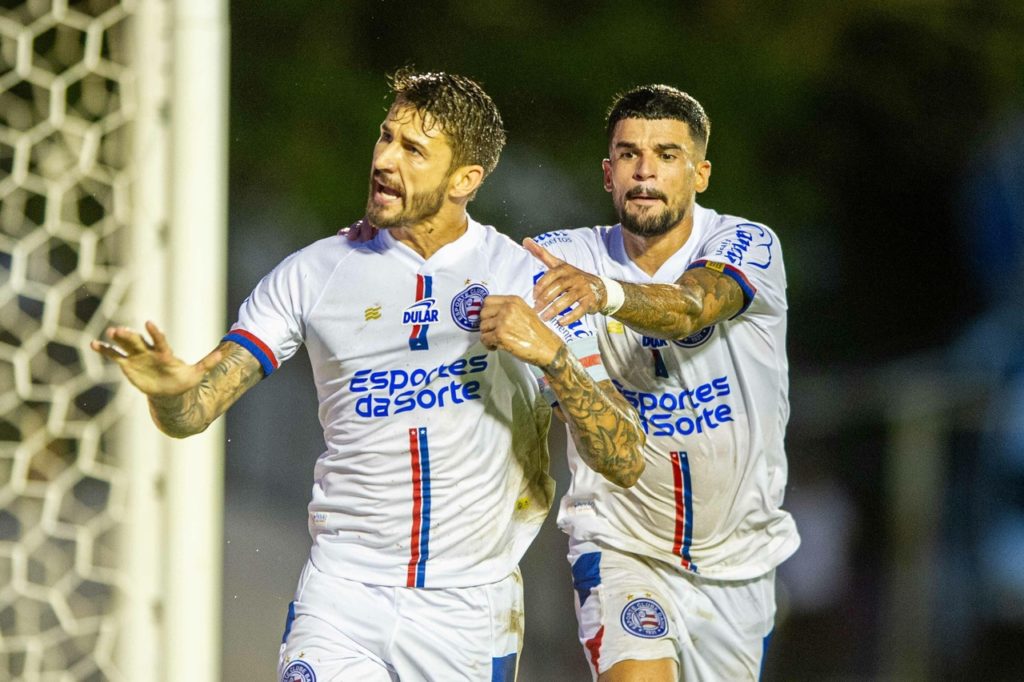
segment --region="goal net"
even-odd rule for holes
[[[159,435],[147,418],[144,398],[124,383],[117,367],[88,349],[111,323],[138,326],[147,318],[162,320],[183,357],[196,359],[197,347],[215,342],[222,322],[224,217],[223,204],[223,96],[206,101],[212,137],[193,121],[202,144],[213,143],[214,157],[192,159],[210,170],[198,182],[209,183],[189,210],[174,211],[190,188],[177,169],[193,146],[185,134],[189,76],[174,60],[176,42],[189,36],[198,47],[188,60],[209,58],[200,87],[224,90],[226,17],[222,0],[27,0],[5,2],[0,10],[0,680],[216,680],[219,649],[220,430],[214,430],[186,448]],[[200,300],[212,311],[192,318],[167,292],[190,296],[192,289],[175,290],[186,273],[207,289]],[[193,234],[178,229],[179,220],[192,220],[210,236],[186,246],[209,253],[183,274],[181,251]]]

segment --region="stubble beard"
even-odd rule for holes
[[[401,227],[413,224],[434,216],[438,214],[444,203],[447,187],[447,178],[432,190],[413,194],[407,207],[390,216],[384,214],[383,208],[373,203],[372,193],[367,203],[366,215],[373,226],[382,229]]]
[[[635,214],[628,212],[624,203],[616,208],[622,228],[633,234],[642,237],[653,237],[663,235],[670,231],[683,220],[686,214],[686,208],[666,206],[663,210],[657,212],[649,209]]]

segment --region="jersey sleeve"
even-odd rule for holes
[[[252,292],[240,306],[237,320],[223,340],[232,341],[247,349],[260,363],[265,377],[269,375],[283,362],[293,356],[303,342],[305,333],[303,295],[308,289],[308,278],[303,277],[301,258],[302,251],[288,257],[260,281]]]
[[[786,307],[786,278],[781,247],[777,235],[768,227],[757,223],[733,221],[724,221],[709,234],[696,258],[687,269],[703,267],[716,271],[735,280],[744,293],[744,305],[734,318],[741,315],[758,316],[771,316],[784,314]]]

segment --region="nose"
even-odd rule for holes
[[[394,170],[396,156],[395,152],[397,145],[393,143],[379,142],[375,148],[373,162],[373,169],[380,171],[389,171]]]
[[[633,175],[634,178],[640,180],[648,179],[654,176],[655,172],[655,165],[650,155],[645,153],[641,153],[637,155]]]

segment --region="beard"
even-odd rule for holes
[[[660,211],[655,211],[652,207],[634,214],[627,211],[627,200],[641,194],[640,188],[634,188],[626,193],[622,201],[616,207],[619,220],[624,229],[635,235],[643,237],[653,237],[665,234],[682,221],[686,214],[685,206],[671,206],[664,194],[654,191],[642,192],[647,196],[661,199],[665,203],[665,207]]]
[[[415,193],[409,198],[408,205],[392,215],[385,215],[386,208],[378,206],[373,202],[372,193],[373,182],[371,179],[371,195],[367,202],[366,216],[374,227],[381,228],[394,228],[413,224],[437,214],[443,205],[446,194],[448,177],[447,177],[432,190]]]

